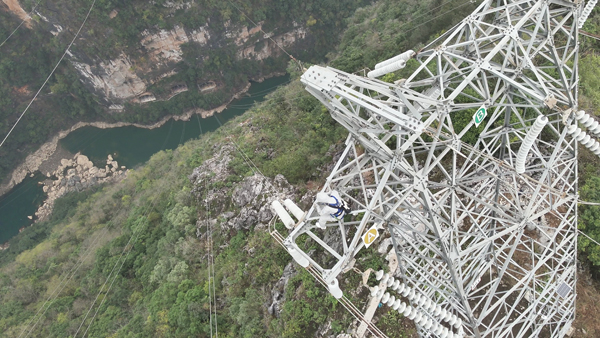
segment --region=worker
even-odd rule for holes
[[[342,220],[345,215],[351,211],[347,203],[341,199],[340,194],[334,190],[329,193],[319,192],[316,197],[317,206],[317,210],[321,216],[317,224],[319,227],[324,229],[328,221],[338,220]]]

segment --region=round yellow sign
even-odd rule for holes
[[[368,246],[373,243],[373,242],[378,236],[378,232],[376,228],[372,228],[368,230],[363,237],[363,240],[366,246]]]

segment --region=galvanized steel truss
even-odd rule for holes
[[[560,1],[507,1],[485,1],[470,15],[416,55],[417,69],[406,79],[393,84],[318,66],[311,67],[301,76],[306,89],[329,109],[332,116],[350,132],[346,150],[328,179],[323,191],[337,190],[352,206],[353,212],[346,220],[329,223],[325,231],[316,224],[319,216],[314,205],[286,239],[285,245],[309,261],[328,283],[337,284],[337,276],[353,266],[355,256],[364,246],[361,237],[373,224],[391,233],[400,264],[402,280],[408,285],[462,319],[463,328],[449,331],[476,337],[524,337],[539,336],[562,337],[575,317],[577,190],[577,142],[567,134],[567,127],[574,122],[574,112],[577,106],[578,17],[584,2]],[[515,172],[517,153],[533,122],[541,114],[550,120],[528,153],[525,174]],[[312,238],[325,254],[308,254],[299,243],[303,236]],[[485,107],[488,115],[478,129],[471,118],[480,107]],[[421,336],[437,335],[417,325]]]

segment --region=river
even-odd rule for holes
[[[289,75],[267,79],[260,83],[253,83],[248,91],[242,98],[235,100],[222,113],[215,113],[215,116],[203,119],[196,115],[188,121],[176,121],[171,119],[159,128],[151,129],[138,128],[131,126],[106,129],[91,127],[83,127],[72,132],[59,142],[61,146],[72,153],[80,152],[88,157],[97,165],[104,166],[106,159],[109,154],[121,165],[132,168],[147,161],[154,153],[166,149],[174,149],[180,144],[194,138],[198,138],[201,132],[210,132],[218,128],[220,124],[242,114],[251,107],[253,103],[262,101],[266,95],[279,86],[289,82]],[[39,182],[47,178],[38,173],[33,177],[28,177],[9,192],[0,198],[0,244],[7,241],[18,233],[20,228],[28,226],[34,222],[27,217],[33,215],[46,197]]]

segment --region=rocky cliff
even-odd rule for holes
[[[307,30],[296,23],[290,30],[282,32],[263,32],[261,22],[256,26],[237,26],[227,22],[222,27],[214,28],[209,23],[198,29],[187,29],[180,24],[170,30],[158,29],[148,29],[141,32],[138,46],[140,53],[134,57],[123,53],[117,58],[110,60],[102,60],[81,55],[76,52],[70,54],[70,61],[80,74],[82,82],[89,86],[99,96],[112,104],[120,104],[131,100],[147,92],[149,86],[161,81],[168,83],[170,77],[177,74],[184,57],[183,45],[190,45],[206,52],[193,56],[200,63],[210,62],[210,51],[218,50],[229,45],[235,46],[235,55],[238,60],[244,59],[259,61],[282,54],[282,48],[290,47],[307,36]]]

